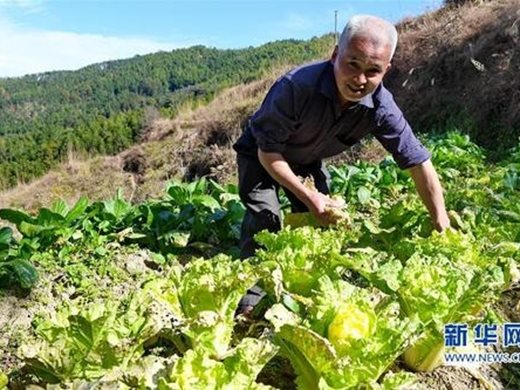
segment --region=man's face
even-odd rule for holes
[[[335,79],[340,100],[345,105],[353,102],[357,102],[367,95],[374,91],[377,86],[381,83],[383,77],[390,67],[390,55],[391,48],[387,45],[376,45],[372,40],[362,37],[353,37],[343,52],[340,53],[338,47],[335,48],[331,58],[333,65]]]

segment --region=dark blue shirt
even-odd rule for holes
[[[430,158],[430,154],[415,136],[390,92],[381,83],[375,91],[347,109],[342,111],[333,72],[333,64],[329,61],[323,61],[302,66],[291,71],[277,80],[270,89],[258,111],[252,115],[243,133],[233,147],[239,153],[256,156],[258,147],[263,151],[281,153],[290,164],[307,164],[336,155],[358,142],[362,138],[371,133],[394,158],[400,168],[405,169],[421,163]]]

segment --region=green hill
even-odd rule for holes
[[[0,190],[42,175],[64,158],[70,150],[80,154],[114,154],[127,148],[139,139],[140,132],[149,120],[159,114],[169,117],[175,116],[179,108],[191,102],[210,100],[216,92],[226,87],[260,78],[265,71],[283,64],[296,64],[318,58],[332,48],[332,36],[325,36],[307,41],[287,40],[274,42],[258,47],[234,50],[222,50],[199,46],[92,65],[77,71],[50,72],[0,80]]]

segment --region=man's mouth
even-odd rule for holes
[[[355,93],[359,93],[364,91],[364,86],[359,87],[355,87],[348,85],[347,84],[347,88],[351,91]]]

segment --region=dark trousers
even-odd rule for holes
[[[244,259],[253,256],[255,251],[259,247],[253,238],[256,233],[266,229],[271,232],[275,232],[281,229],[281,217],[279,195],[280,186],[268,173],[263,167],[257,158],[238,154],[237,159],[239,178],[239,195],[246,209],[241,228],[240,251],[240,257]],[[296,175],[303,177],[313,177],[316,189],[325,194],[329,193],[330,176],[324,167],[321,161],[306,165],[291,165],[291,168]],[[256,305],[265,295],[264,291],[257,286],[253,286],[241,300],[237,309],[240,313],[243,308]],[[292,212],[304,212],[309,210],[297,197],[285,188],[285,193],[290,200]]]
[[[241,200],[246,208],[246,212],[241,228],[240,253],[242,259],[253,256],[258,246],[253,238],[255,234],[264,229],[273,232],[280,230],[281,224],[280,202],[278,194],[280,186],[268,173],[263,167],[257,158],[249,156],[238,154],[237,160],[239,179],[239,192]],[[291,165],[291,168],[296,175],[303,177],[312,177],[317,190],[325,194],[329,193],[330,176],[321,161],[305,165]],[[309,210],[294,194],[284,188],[285,193],[291,202],[291,208],[293,212],[305,212]]]

